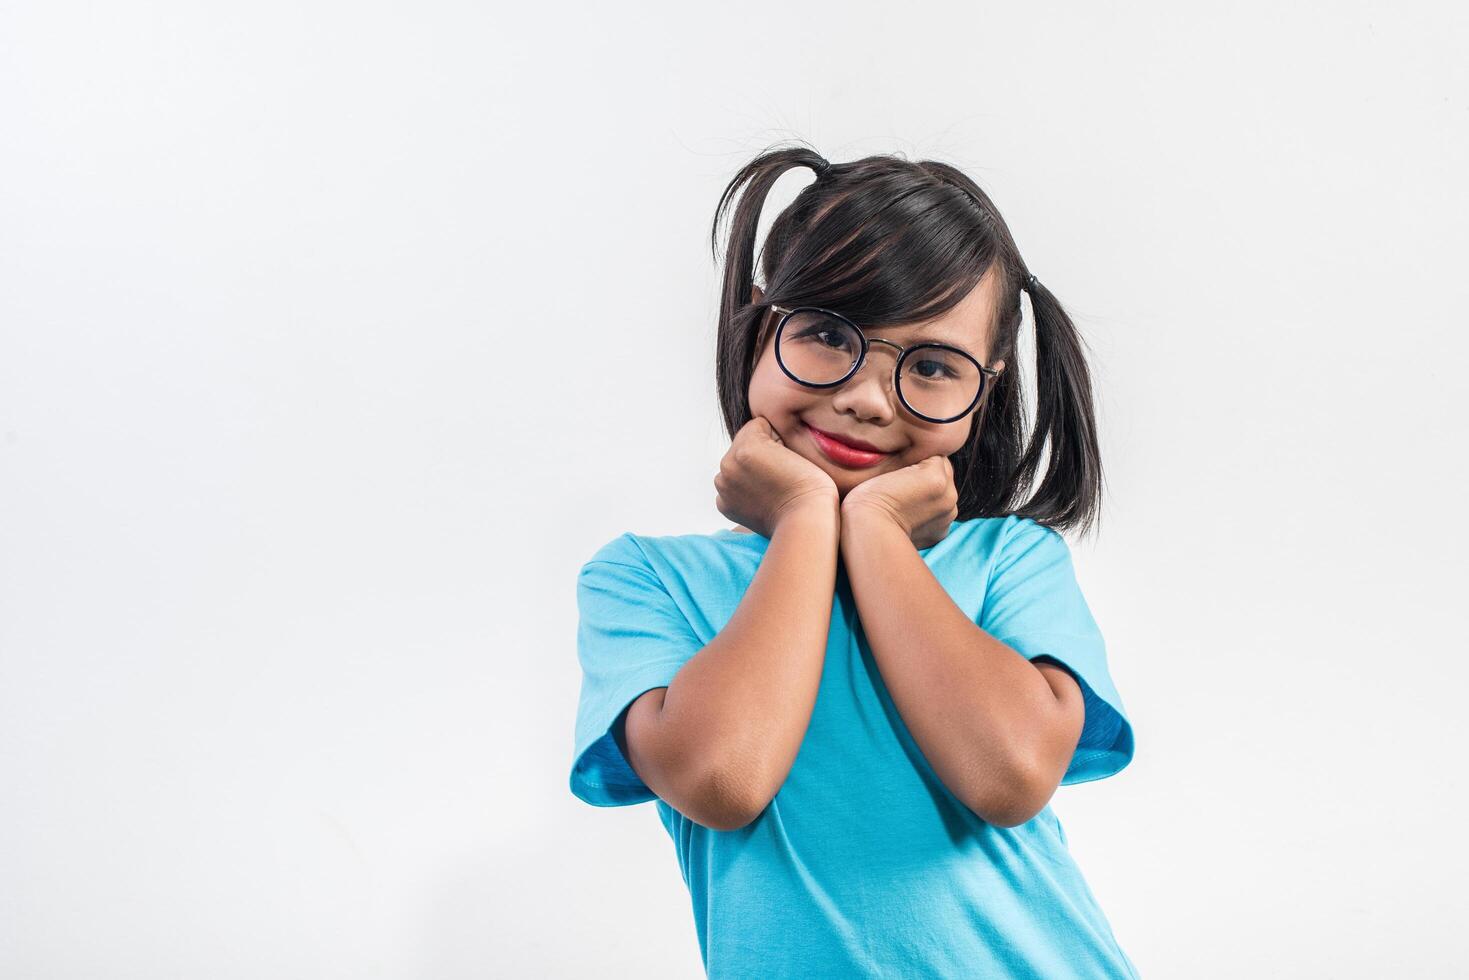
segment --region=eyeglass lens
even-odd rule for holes
[[[784,366],[799,379],[809,384],[832,384],[845,378],[852,370],[862,352],[862,334],[846,321],[814,311],[800,310],[789,316],[778,337],[777,354]],[[933,419],[948,420],[963,414],[973,404],[981,389],[983,376],[974,362],[956,351],[925,346],[905,357],[897,382],[899,393],[913,411]]]

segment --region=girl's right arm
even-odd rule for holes
[[[681,667],[668,687],[648,690],[627,709],[621,748],[634,771],[661,799],[700,824],[724,831],[744,826],[764,810],[786,779],[806,733],[819,688],[832,612],[840,538],[840,498],[827,473],[786,447],[766,420],[758,416],[740,430],[720,466],[716,504],[724,515],[770,539],[759,567],[731,619],[708,644]]]
[[[730,621],[709,643],[681,667],[668,687],[650,690],[633,703],[626,714],[624,753],[633,769],[652,790],[685,816],[713,829],[732,830],[751,822],[768,805],[789,773],[809,725],[821,678],[833,601],[840,532],[838,508],[818,502],[792,511],[778,523],[758,570]]]

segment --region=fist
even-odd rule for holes
[[[756,416],[739,430],[722,460],[714,481],[717,508],[725,517],[767,538],[772,536],[780,521],[804,507],[830,508],[835,513],[839,506],[839,492],[831,477],[818,466],[786,446],[766,417]]]
[[[946,455],[935,455],[917,463],[873,477],[849,491],[841,505],[844,526],[849,515],[878,516],[895,522],[919,550],[931,547],[943,539],[958,514],[953,465]]]

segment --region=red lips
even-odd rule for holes
[[[873,453],[887,453],[887,451],[861,440],[819,429],[806,423],[808,427],[837,442],[842,443],[852,448]]]

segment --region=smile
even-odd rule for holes
[[[841,441],[836,437],[813,427],[803,422],[802,424],[820,451],[831,461],[841,466],[852,468],[867,468],[887,459],[891,453],[869,451],[856,448]]]

